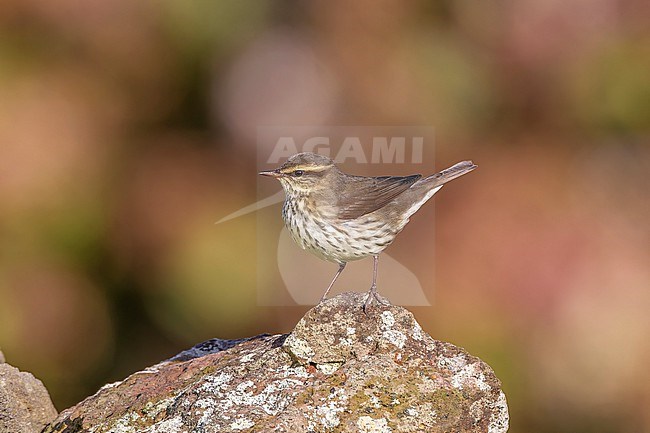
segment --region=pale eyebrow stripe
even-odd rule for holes
[[[279,170],[283,173],[293,172],[293,171],[297,170],[301,170],[309,172],[319,172],[331,167],[331,165],[324,166],[302,165],[298,165]]]

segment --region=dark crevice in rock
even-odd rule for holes
[[[272,342],[271,347],[273,348],[277,348],[282,347],[282,346],[284,343],[289,334],[280,334],[282,335],[278,335]]]

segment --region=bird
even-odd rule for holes
[[[379,255],[390,245],[407,224],[414,213],[448,182],[477,168],[471,161],[462,161],[444,170],[424,178],[420,175],[367,177],[348,174],[340,170],[331,158],[323,155],[309,152],[294,154],[277,168],[258,173],[279,180],[285,194],[281,217],[294,242],[321,259],[338,264],[338,269],[322,297],[323,302],[348,263],[372,256],[373,260],[372,282],[362,310],[367,311],[374,298],[379,304],[386,304],[377,293],[377,276]]]

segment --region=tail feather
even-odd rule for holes
[[[448,168],[419,181],[420,182],[429,184],[429,187],[433,187],[444,184],[473,170],[478,167],[471,161],[464,161],[456,164]]]
[[[408,218],[412,215],[438,191],[441,189],[444,184],[477,168],[471,161],[463,161],[452,166],[440,172],[418,181],[395,201],[398,209],[401,209],[402,216],[406,218],[404,224],[408,221]]]

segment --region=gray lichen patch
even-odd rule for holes
[[[508,430],[509,422],[509,415],[506,397],[504,391],[499,391],[499,395],[496,401],[490,401],[486,404],[490,410],[485,415],[489,418],[488,429],[488,433],[500,433]]]
[[[284,345],[288,348],[287,352],[297,361],[302,364],[310,363],[312,359],[316,352],[310,347],[309,343],[305,340],[292,334],[290,334],[285,341]]]
[[[340,368],[343,364],[343,362],[328,362],[330,363],[325,363],[317,364],[316,367],[321,373],[328,375],[332,374]]]

